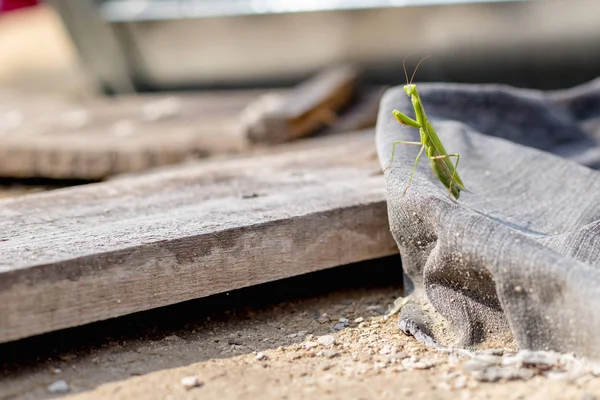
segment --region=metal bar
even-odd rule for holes
[[[345,1],[335,0],[186,0],[160,1],[136,0],[109,0],[101,3],[101,12],[106,21],[117,22],[171,20],[191,18],[200,18],[273,14],[282,14],[300,12],[308,12],[386,8],[477,3],[496,3],[533,1],[535,0],[349,0]]]
[[[78,50],[79,56],[99,86],[114,93],[129,93],[136,92],[131,77],[131,67],[124,52],[121,42],[110,23],[104,20],[96,3],[92,0],[55,0],[50,2],[60,14],[64,24]]]

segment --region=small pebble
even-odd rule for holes
[[[256,355],[256,359],[260,361],[269,359],[268,358],[268,356],[263,352],[258,352]]]
[[[380,314],[384,314],[385,312],[384,308],[382,306],[378,305],[372,305],[366,307],[366,311],[372,311],[376,312]]]
[[[464,376],[459,376],[455,381],[453,387],[457,389],[461,389],[466,387],[467,382],[467,378]]]
[[[339,317],[339,322],[341,323],[345,323],[345,324],[349,323],[349,320],[346,318],[342,318],[344,317],[340,318]]]
[[[534,366],[539,369],[549,369],[560,364],[561,354],[553,352],[537,351],[522,350],[516,355],[521,358],[521,363],[526,366]]]
[[[331,335],[323,335],[325,336],[321,336],[317,339],[318,343],[322,345],[327,347],[333,345],[335,341],[335,338]]]
[[[435,364],[433,362],[429,361],[420,361],[413,364],[413,368],[416,369],[420,370],[424,370],[432,368]]]
[[[500,348],[493,348],[489,349],[480,350],[481,354],[490,355],[500,356],[504,355],[504,349]]]
[[[528,380],[534,377],[536,374],[533,370],[529,369],[516,368],[512,367],[503,367],[493,366],[481,371],[473,371],[473,377],[477,380],[481,382],[496,382],[500,380]]]
[[[502,361],[502,358],[498,356],[486,355],[476,355],[470,359],[464,364],[464,368],[468,371],[480,371],[484,370],[489,367],[497,365]]]
[[[387,367],[387,364],[383,362],[378,362],[374,364],[374,368],[377,370],[383,369]]]
[[[353,321],[353,322],[357,324],[359,324],[363,322],[364,320],[364,318],[363,317],[359,317],[357,318]]]
[[[552,380],[560,381],[565,380],[569,378],[569,374],[566,372],[561,372],[551,371],[545,374],[545,375],[547,379]]]
[[[323,314],[317,318],[317,323],[318,321],[321,325],[322,324],[330,322],[330,318],[329,318],[328,314],[325,313]]]
[[[196,376],[188,376],[181,379],[181,384],[186,390],[190,390],[190,389],[202,386],[203,383],[201,381],[200,382]]]
[[[341,323],[336,323],[333,327],[334,330],[338,331],[343,330],[346,326],[347,328],[347,324],[345,323],[339,322]]]
[[[59,380],[55,382],[48,386],[48,391],[51,393],[64,393],[70,391],[70,387],[66,381],[64,380]]]
[[[334,358],[339,355],[339,353],[332,350],[326,349],[321,351],[316,355],[321,356],[328,358]]]
[[[310,349],[318,346],[318,343],[311,341],[306,341],[303,345],[304,348],[306,349]]]
[[[460,374],[458,372],[454,371],[450,372],[448,372],[443,375],[443,379],[447,381],[455,378],[460,376]]]
[[[408,303],[409,299],[408,297],[398,297],[394,302],[392,306],[389,308],[384,317],[386,320],[390,317],[400,312],[403,307]]]
[[[488,354],[478,354],[472,358],[490,365],[495,365],[500,364],[500,363],[502,359],[500,356]]]

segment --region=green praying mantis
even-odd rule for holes
[[[389,164],[384,171],[390,168],[393,162],[396,145],[400,144],[415,145],[422,146],[415,160],[408,184],[404,190],[403,195],[406,193],[412,183],[419,159],[424,151],[429,159],[431,167],[435,175],[448,190],[448,196],[452,195],[458,200],[461,191],[467,191],[457,171],[457,167],[461,156],[457,153],[448,154],[436,132],[426,115],[416,86],[412,82],[420,64],[428,57],[424,58],[417,64],[409,82],[405,66],[406,56],[403,61],[403,66],[407,84],[403,88],[406,94],[410,97],[415,113],[415,120],[397,110],[393,110],[393,114],[397,121],[404,125],[419,129],[421,142],[405,141],[394,141],[392,147],[392,152]],[[456,157],[455,165],[451,162],[450,157]]]

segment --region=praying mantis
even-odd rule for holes
[[[467,191],[457,171],[457,167],[461,156],[457,153],[448,154],[436,132],[426,115],[418,92],[416,84],[412,83],[419,66],[428,56],[420,60],[416,67],[409,82],[406,70],[405,61],[410,54],[403,59],[403,66],[407,84],[403,88],[406,94],[410,97],[414,110],[416,119],[413,119],[397,110],[393,109],[393,114],[397,121],[404,125],[419,129],[421,142],[407,141],[394,141],[392,145],[392,152],[389,164],[385,169],[384,172],[392,166],[396,145],[400,144],[415,145],[422,146],[415,160],[408,184],[402,193],[404,196],[412,183],[419,159],[424,151],[429,159],[431,167],[435,175],[448,190],[448,196],[453,196],[458,199],[461,191]],[[451,162],[450,157],[456,157],[455,165]]]

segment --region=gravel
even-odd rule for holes
[[[331,346],[335,343],[335,339],[334,336],[330,335],[323,335],[325,336],[320,336],[317,340],[318,343],[323,346],[327,347]]]
[[[48,390],[49,392],[54,394],[65,393],[70,391],[70,387],[68,383],[64,380],[58,380],[48,386]]]
[[[183,387],[187,390],[190,390],[201,386],[204,384],[195,376],[187,376],[183,378],[182,378],[180,382]]]

